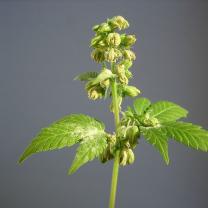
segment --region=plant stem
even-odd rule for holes
[[[109,208],[115,208],[116,195],[117,189],[117,185],[119,170],[119,150],[116,151],[114,162],[112,175],[111,188],[109,204]],[[112,100],[114,116],[116,132],[117,134],[117,130],[119,123],[120,118],[119,117],[119,105],[117,89],[117,85],[116,80],[113,80],[111,84],[112,92]],[[111,70],[114,71],[114,64],[111,65]]]

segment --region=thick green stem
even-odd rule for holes
[[[116,195],[117,189],[117,185],[119,170],[119,151],[117,150],[114,161],[112,176],[111,187],[110,197],[109,204],[109,208],[115,208]],[[119,117],[119,103],[117,91],[117,85],[116,80],[113,80],[111,84],[112,94],[112,100],[115,124],[116,132],[117,134],[117,130],[119,123],[120,118]],[[112,71],[114,71],[114,66],[112,63]]]

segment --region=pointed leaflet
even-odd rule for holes
[[[149,112],[150,117],[153,117],[158,119],[161,123],[170,121],[174,121],[180,118],[188,116],[187,115],[188,111],[176,104],[171,102],[165,101],[160,101],[151,105],[151,106],[147,111],[148,114]]]
[[[98,73],[96,72],[85,72],[83,73],[82,73],[78,75],[74,78],[74,80],[87,81],[89,81],[97,77],[98,75]]]
[[[159,151],[166,163],[167,164],[169,164],[168,146],[168,140],[166,135],[158,128],[143,128],[142,127],[141,132],[146,140],[147,140],[147,142],[151,144]]]
[[[135,100],[133,104],[135,112],[139,115],[142,115],[151,104],[150,100],[146,98],[139,98]]]
[[[70,169],[68,173],[71,174],[75,172],[76,170],[89,161],[93,160],[96,156],[97,157],[104,152],[103,151],[107,148],[107,142],[105,138],[101,137],[95,137],[97,138],[87,140],[82,142],[78,148],[77,151],[75,158]]]
[[[81,114],[72,114],[65,117],[53,123],[47,128],[43,128],[40,132],[34,139],[30,145],[28,146],[19,160],[20,163],[24,161],[28,157],[33,154],[39,152],[47,151],[56,149],[60,149],[65,147],[69,147],[76,143],[90,139],[94,139],[101,136],[105,134],[104,129],[104,125],[100,122],[89,116]]]
[[[183,144],[198,150],[207,151],[208,151],[208,131],[205,130],[201,127],[197,125],[194,125],[190,123],[180,122],[167,122],[169,123],[164,123],[162,126],[162,130],[165,131],[168,136],[179,142]]]

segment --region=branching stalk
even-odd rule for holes
[[[110,197],[109,204],[109,208],[114,208],[115,206],[116,197],[117,187],[118,178],[119,170],[119,150],[117,150],[114,161],[112,176],[111,185]],[[119,117],[119,105],[118,101],[117,86],[116,80],[114,79],[111,84],[112,92],[112,101],[113,107],[114,117],[116,132],[117,134],[117,130],[119,123],[120,118]],[[111,69],[113,72],[114,68],[114,64],[111,65]]]

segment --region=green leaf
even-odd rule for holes
[[[139,98],[135,100],[133,104],[135,112],[139,115],[142,115],[147,109],[151,104],[150,100],[146,98]]]
[[[141,128],[141,132],[146,140],[147,140],[147,142],[154,146],[160,153],[168,166],[169,162],[168,147],[168,140],[166,134],[165,134],[158,128]]]
[[[160,101],[151,105],[151,106],[147,111],[148,114],[149,112],[150,117],[157,118],[160,122],[161,123],[165,122],[174,121],[180,118],[188,116],[187,115],[188,111],[176,104],[171,102],[165,101]]]
[[[104,134],[105,134],[104,129],[104,125],[100,122],[89,116],[81,114],[72,114],[65,117],[53,123],[47,128],[43,128],[40,132],[34,139],[30,145],[28,146],[20,158],[18,163],[21,163],[28,157],[35,153],[52,150],[56,149],[60,149],[65,147],[69,147],[81,141],[85,141],[99,137]]]
[[[162,125],[162,129],[166,132],[167,135],[178,142],[198,150],[206,151],[207,153],[208,149],[208,131],[205,130],[201,127],[197,125],[191,124],[193,123],[177,122],[170,122]]]
[[[107,143],[106,138],[102,136],[103,137],[95,137],[97,138],[86,140],[88,141],[83,141],[78,148],[77,151],[75,158],[70,169],[68,173],[71,174],[75,172],[79,168],[83,165],[89,161],[90,161],[99,156],[100,156],[107,147]]]
[[[75,77],[74,80],[87,81],[89,81],[97,77],[98,75],[98,73],[96,72],[86,72],[82,73]]]

